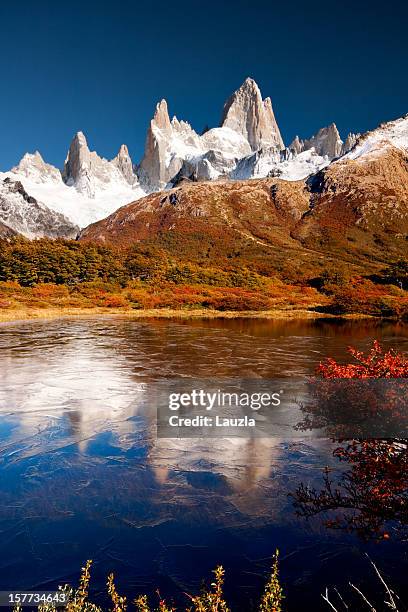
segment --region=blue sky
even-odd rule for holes
[[[387,2],[315,2],[247,0],[192,2],[142,2],[122,0],[114,2],[53,2],[45,0],[12,2],[0,2],[0,60],[2,92],[0,98],[0,169],[4,170],[15,164],[26,151],[40,150],[46,160],[58,166],[62,165],[70,140],[77,130],[85,131],[90,147],[105,157],[112,158],[123,141],[127,144],[135,162],[142,156],[147,126],[157,101],[166,97],[171,113],[189,121],[198,132],[208,123],[211,127],[218,125],[224,100],[250,75],[260,84],[264,97],[271,96],[276,116],[286,144],[297,134],[307,138],[320,127],[335,121],[344,137],[348,131],[363,131],[408,112],[408,38],[406,34],[408,7],[406,2],[391,0]]]

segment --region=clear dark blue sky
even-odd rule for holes
[[[408,6],[404,1],[343,1],[207,0],[203,2],[139,1],[118,0],[109,2],[37,0],[4,1],[0,2],[0,65],[1,69],[0,122],[0,169],[4,170],[17,162],[24,152],[39,149],[47,161],[61,167],[71,138],[76,131],[84,130],[91,148],[106,157],[113,157],[122,141],[127,144],[134,160],[138,161],[143,151],[146,129],[157,101],[163,97],[167,99],[171,113],[190,122],[196,130],[218,125],[223,103],[230,93],[249,75],[260,85],[264,97],[271,96],[276,116],[286,144],[297,134],[307,138],[320,127],[335,121],[343,137],[349,131],[363,131],[408,112]]]

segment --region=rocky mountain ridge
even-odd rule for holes
[[[121,205],[145,195],[138,182],[126,145],[122,145],[116,157],[109,161],[89,149],[85,136],[82,132],[78,132],[71,142],[65,163],[62,171],[45,162],[38,151],[33,154],[26,153],[19,164],[6,173],[0,173],[0,180],[10,179],[21,183],[28,194],[42,206],[59,215],[63,215],[73,226],[83,227],[97,219],[108,215]],[[15,223],[10,213],[6,221],[0,214],[0,220],[19,232],[29,237],[33,237],[33,230],[22,230],[21,213],[29,216],[30,211],[25,207],[16,216]],[[38,236],[42,235],[42,228],[38,228]],[[10,210],[17,210],[14,203]],[[31,222],[27,217],[27,228]]]
[[[71,142],[64,166],[61,171],[43,160],[39,152],[25,155],[17,166],[0,175],[0,180],[8,179],[21,183],[26,193],[40,205],[65,217],[74,226],[84,227],[111,214],[121,206],[139,199],[149,193],[172,188],[184,181],[242,180],[275,177],[290,181],[301,180],[315,174],[341,156],[356,155],[368,137],[350,133],[343,143],[335,123],[319,130],[317,134],[307,139],[295,138],[289,146],[284,145],[269,97],[264,99],[254,80],[248,78],[225,103],[219,127],[207,129],[200,135],[186,122],[174,117],[170,119],[166,100],[159,102],[147,131],[145,153],[139,166],[133,163],[126,145],[122,144],[115,158],[107,160],[90,150],[84,134],[78,131]],[[7,219],[0,214],[0,221],[16,231],[32,236],[34,232],[27,230],[32,221],[22,222],[22,214],[31,215],[26,203],[17,215],[15,200],[10,210],[16,210],[16,219],[9,212]],[[398,120],[379,128],[382,141],[398,142]],[[3,203],[7,197],[7,190],[3,190]],[[401,146],[408,148],[407,142]]]

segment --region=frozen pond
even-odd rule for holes
[[[319,518],[308,521],[295,515],[290,494],[302,483],[320,485],[323,467],[333,463],[331,442],[324,440],[262,439],[176,440],[156,438],[155,413],[149,402],[149,390],[156,381],[181,377],[276,378],[310,375],[319,361],[328,355],[345,360],[347,345],[366,348],[374,338],[381,338],[385,345],[408,351],[408,327],[370,322],[231,320],[189,321],[106,319],[85,319],[0,325],[0,589],[50,589],[76,579],[85,559],[94,559],[92,586],[96,595],[104,589],[107,572],[115,571],[119,590],[129,597],[159,589],[162,594],[185,603],[184,591],[196,591],[215,565],[222,562],[227,572],[226,589],[236,610],[249,611],[261,592],[275,548],[280,548],[283,585],[290,591],[285,603],[288,609],[326,610],[320,595],[326,585],[342,586],[370,572],[363,554],[367,551],[403,593],[407,568],[406,545],[397,538],[378,543],[327,528]]]

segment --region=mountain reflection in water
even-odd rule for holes
[[[248,600],[258,596],[276,546],[281,550],[283,580],[288,589],[287,608],[295,610],[298,602],[323,610],[320,595],[326,585],[344,583],[367,570],[363,552],[369,552],[398,581],[403,574],[404,543],[394,542],[375,544],[358,540],[355,536],[327,531],[320,519],[308,522],[295,516],[289,494],[301,482],[318,484],[324,465],[334,465],[330,440],[236,439],[156,439],[155,407],[151,395],[154,382],[180,377],[257,378],[298,377],[313,373],[316,364],[327,355],[345,359],[348,344],[364,348],[377,336],[386,345],[408,350],[407,326],[364,321],[270,321],[264,320],[140,321],[92,318],[3,325],[0,329],[0,504],[1,554],[0,589],[47,588],[75,579],[86,558],[94,559],[94,588],[103,591],[106,573],[113,570],[127,595],[156,590],[184,602],[183,591],[194,591],[217,563],[222,562],[227,569],[227,587],[237,610],[248,610]]]

